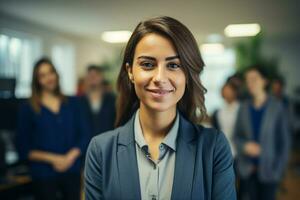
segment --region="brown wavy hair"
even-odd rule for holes
[[[115,125],[116,127],[122,125],[127,122],[139,106],[139,100],[135,92],[134,85],[130,80],[126,68],[126,63],[132,66],[136,46],[141,39],[148,34],[153,33],[158,34],[170,40],[173,44],[178,54],[181,63],[182,69],[186,77],[187,82],[184,94],[177,104],[177,107],[182,115],[190,121],[197,124],[206,116],[206,109],[204,103],[206,90],[202,84],[199,77],[204,67],[204,63],[202,58],[196,41],[192,34],[187,27],[177,20],[173,18],[165,16],[161,16],[140,22],[135,29],[129,40],[125,49],[121,68],[118,76],[117,83],[118,98],[117,99],[117,113]]]
[[[32,94],[29,100],[30,103],[33,109],[36,113],[39,113],[41,108],[41,99],[42,87],[40,83],[39,84],[39,79],[38,75],[40,67],[44,64],[49,64],[47,65],[51,66],[51,69],[55,74],[57,78],[57,86],[54,91],[55,95],[56,95],[63,101],[67,100],[66,99],[64,95],[62,94],[61,89],[59,83],[59,75],[55,67],[51,61],[51,60],[45,57],[40,59],[35,63],[33,70],[32,81],[31,86]]]

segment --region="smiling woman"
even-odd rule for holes
[[[136,96],[136,92],[130,79],[129,80],[128,72],[134,71],[134,66],[141,65],[142,69],[153,67],[157,72],[157,66],[162,64],[167,66],[166,68],[170,69],[181,68],[171,75],[177,79],[179,74],[186,76],[185,83],[183,84],[184,92],[182,98],[178,98],[178,107],[189,120],[195,123],[199,123],[206,114],[206,110],[204,106],[204,94],[206,90],[200,82],[199,76],[203,69],[204,63],[202,59],[195,39],[188,29],[178,21],[168,17],[160,17],[142,22],[135,29],[129,41],[125,50],[124,57],[120,73],[118,79],[118,85],[119,97],[117,107],[117,116],[116,125],[118,126],[128,121],[139,105],[140,99]],[[160,62],[164,59],[164,63]],[[165,73],[160,70],[160,72]]]
[[[152,33],[147,35],[143,38],[141,40],[136,47],[135,54],[132,66],[126,63],[126,69],[131,80],[135,87],[135,91],[140,102],[141,109],[148,107],[152,110],[159,110],[163,111],[167,110],[171,107],[175,108],[177,103],[182,97],[185,91],[186,81],[185,75],[180,65],[180,60],[171,42],[167,39],[157,34]]]
[[[116,129],[94,137],[90,143],[86,159],[85,176],[85,194],[87,200],[96,199],[220,199],[236,199],[234,184],[234,177],[231,152],[228,143],[223,134],[213,129],[204,128],[198,124],[206,113],[204,105],[204,94],[206,90],[202,85],[199,77],[204,65],[196,41],[190,31],[181,22],[169,17],[157,17],[139,23],[132,35],[127,45],[117,84],[119,93],[117,105],[117,112]]]

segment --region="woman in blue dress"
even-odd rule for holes
[[[81,156],[84,152],[87,144],[88,132],[88,127],[82,119],[82,113],[75,98],[67,97],[62,94],[59,84],[59,76],[52,62],[45,58],[41,58],[35,65],[33,70],[32,87],[32,94],[28,102],[21,106],[19,114],[17,141],[21,159],[28,160],[30,171],[33,181],[35,194],[37,199],[50,200],[54,200],[59,198],[76,200],[80,198],[80,178]]]

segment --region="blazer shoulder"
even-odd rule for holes
[[[249,99],[246,99],[240,102],[239,110],[248,109],[248,108],[250,105],[251,104]]]
[[[105,145],[110,143],[115,140],[117,140],[118,135],[119,131],[120,128],[117,128],[112,130],[107,131],[93,137],[93,139],[92,137],[93,143],[94,141],[97,146],[105,146]]]
[[[233,161],[231,148],[227,139],[224,133],[214,128],[203,128],[203,131],[204,141],[202,141],[203,146],[203,150],[209,157],[210,155],[213,160],[215,169],[213,170],[219,171],[223,169],[223,168],[227,168],[231,166]]]
[[[215,128],[211,127],[205,127],[201,125],[196,125],[196,129],[198,133],[197,135],[203,137],[207,139],[213,139],[219,136],[219,135],[223,134],[223,133]]]
[[[210,128],[204,127],[200,125],[197,125],[196,127],[198,134],[197,133],[198,140],[197,138],[198,142],[199,143],[203,144],[201,146],[205,149],[217,149],[224,148],[227,150],[228,147],[229,148],[229,144],[227,139],[224,133],[214,128]]]
[[[270,107],[271,105],[273,109],[276,108],[280,110],[283,110],[284,108],[283,102],[273,96],[270,96],[269,99],[270,103]]]

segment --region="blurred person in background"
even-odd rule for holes
[[[236,126],[234,134],[234,139],[237,149],[237,168],[240,178],[240,195],[241,199],[260,200],[272,200],[276,198],[276,192],[277,188],[287,164],[290,144],[289,131],[287,121],[287,115],[281,102],[280,102],[266,92],[266,89],[268,81],[266,72],[259,66],[253,66],[248,69],[245,74],[246,84],[251,97],[249,100],[245,100],[241,106],[238,114]]]
[[[284,108],[286,108],[288,125],[290,130],[291,137],[293,137],[293,121],[294,119],[292,106],[287,95],[284,92],[285,82],[283,77],[279,76],[276,77],[276,78],[272,80],[271,87],[271,92],[273,96],[283,103]],[[287,192],[287,184],[283,181],[282,181],[279,187],[281,192]],[[286,176],[286,173],[283,174],[283,180]]]
[[[79,97],[84,95],[85,93],[85,79],[84,77],[80,77],[77,82],[77,87],[76,96],[80,96]]]
[[[90,65],[87,69],[85,80],[84,89],[85,87],[84,95],[80,99],[81,107],[85,113],[85,116],[87,116],[86,120],[89,125],[91,133],[91,137],[109,130],[113,129],[116,115],[115,100],[115,95],[111,92],[106,92],[104,85],[104,77],[103,70],[101,67],[94,65]]]
[[[228,78],[226,82],[230,82],[234,86],[236,90],[237,98],[240,102],[241,101],[247,98],[248,96],[244,83],[242,75],[240,73],[236,73],[231,76],[229,77]]]
[[[104,79],[103,83],[104,91],[108,93],[113,93],[114,89],[113,91],[113,86],[109,80]]]
[[[19,113],[19,117],[17,137],[17,146],[19,150],[21,158],[29,161],[30,171],[33,180],[35,195],[38,200],[54,200],[58,199],[73,200],[80,200],[80,179],[81,155],[84,154],[87,144],[87,134],[88,126],[83,119],[82,112],[80,112],[78,100],[73,97],[67,97],[62,94],[59,84],[59,76],[54,66],[50,60],[46,58],[42,58],[34,65],[32,80],[32,94],[29,101],[22,105]]]
[[[202,58],[196,41],[192,34],[185,25],[170,17],[163,16],[150,19],[139,23],[131,36],[125,50],[124,57],[120,71],[117,84],[119,94],[117,102],[117,117],[116,124],[117,128],[97,136],[91,140],[87,153],[85,165],[85,194],[86,200],[110,199],[176,199],[180,200],[193,199],[236,200],[235,183],[230,147],[223,133],[214,129],[206,128],[198,124],[206,114],[204,102],[204,95],[206,91],[199,78],[204,66]]]
[[[284,82],[283,78],[279,77],[275,78],[272,82],[271,87],[272,94],[279,100],[282,101],[282,102],[287,109],[289,106],[289,102],[288,98],[284,93]]]
[[[236,152],[233,141],[233,134],[235,126],[237,115],[239,108],[238,94],[238,90],[235,84],[229,81],[225,83],[222,89],[221,93],[224,100],[224,104],[221,108],[214,112],[213,116],[212,117],[212,125],[217,129],[223,132],[227,138],[230,144],[233,155],[235,158]]]

